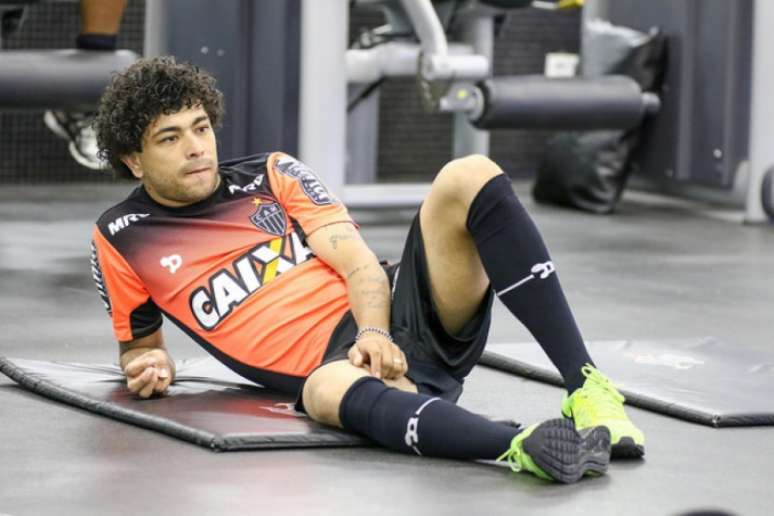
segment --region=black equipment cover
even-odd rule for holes
[[[537,172],[532,194],[536,201],[567,206],[598,214],[607,214],[613,211],[622,193],[632,169],[632,156],[639,143],[639,127],[627,127],[625,131],[617,130],[558,133],[547,141]],[[654,91],[660,87],[665,45],[665,37],[655,29],[649,35],[628,29],[620,30],[608,25],[596,24],[587,29],[589,43],[585,45],[582,65],[584,77],[599,80],[601,74],[617,74],[629,76],[644,91]],[[647,116],[643,123],[648,124]]]

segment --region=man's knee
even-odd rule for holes
[[[476,195],[486,183],[496,176],[503,174],[502,169],[492,160],[482,154],[472,154],[449,162],[441,170],[434,180],[431,192],[445,199],[445,204],[454,203],[466,209],[469,207]]]
[[[321,423],[341,428],[342,426],[339,416],[340,406],[345,395],[350,388],[358,379],[370,375],[367,369],[354,366],[347,360],[340,360],[325,365],[319,368],[308,377],[305,383],[303,393],[303,402],[306,412],[312,419]],[[417,388],[406,376],[393,380],[383,380],[387,386],[410,392],[417,392]]]
[[[308,377],[305,383],[303,393],[303,404],[308,415],[314,420],[325,424],[342,427],[339,417],[339,409],[344,395],[354,382],[364,376],[368,376],[368,372],[351,364],[346,359],[327,364],[319,368]]]

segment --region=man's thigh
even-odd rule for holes
[[[459,396],[463,380],[474,366],[485,346],[491,319],[493,293],[490,288],[485,288],[482,297],[477,297],[465,283],[465,279],[447,284],[457,291],[449,292],[461,300],[470,301],[470,310],[466,310],[465,315],[460,324],[453,327],[454,332],[448,331],[441,317],[441,312],[431,288],[428,262],[424,247],[419,214],[412,223],[407,236],[399,265],[387,269],[393,288],[391,319],[391,332],[396,342],[407,355],[409,363],[408,377],[412,379],[421,392],[453,401]]]
[[[344,396],[348,389],[359,379],[366,376],[371,376],[367,368],[354,366],[347,360],[337,360],[319,367],[306,380],[303,390],[303,404],[306,411],[313,420],[336,427],[343,427],[339,418],[339,409]],[[383,380],[386,385],[392,387],[409,392],[417,392],[417,387],[405,376],[395,380]]]
[[[457,225],[452,225],[444,217],[444,213],[429,198],[420,211],[420,223],[431,293],[440,320],[445,330],[451,334],[457,333],[473,316],[480,305],[489,286],[489,280],[485,273],[475,246],[469,234]]]
[[[489,287],[489,280],[482,265],[475,243],[466,226],[469,208],[479,190],[490,180],[503,172],[492,161],[480,156],[471,156],[449,162],[437,175],[420,210],[420,225],[432,296],[444,329],[451,334],[457,333],[476,313]]]

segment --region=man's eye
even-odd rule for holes
[[[204,133],[202,132],[207,132],[205,131],[209,130],[209,126],[202,126],[196,129],[199,130],[197,131]]]
[[[170,137],[163,138],[161,141],[162,143],[165,142],[170,142],[172,141],[177,137],[173,136],[168,136]]]

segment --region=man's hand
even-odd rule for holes
[[[396,379],[405,375],[408,369],[408,365],[405,355],[400,348],[383,336],[376,334],[365,334],[351,347],[348,353],[349,362],[358,367],[363,367],[368,364],[372,375],[381,379]]]
[[[149,398],[153,393],[160,394],[164,393],[172,381],[173,377],[172,368],[169,362],[169,357],[166,351],[162,349],[156,349],[142,354],[136,357],[129,362],[123,370],[127,378],[127,386],[130,391],[138,395],[142,398]]]

